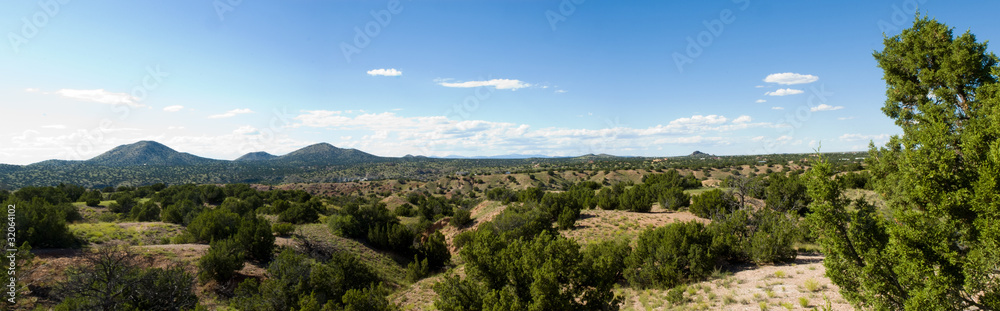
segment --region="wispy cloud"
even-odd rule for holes
[[[177,112],[183,109],[185,107],[181,105],[172,105],[163,108],[163,111],[170,112]]]
[[[27,88],[26,87],[25,92],[34,93],[40,92],[40,89],[38,88]]]
[[[784,110],[784,108],[779,106],[774,106],[770,108],[773,110]]]
[[[561,94],[563,93],[567,93],[567,91],[566,90],[558,89],[560,90],[556,90],[555,93]]]
[[[830,111],[839,110],[845,108],[842,106],[832,106],[825,104],[820,104],[820,105],[810,108],[810,111],[814,112],[821,111]]]
[[[239,114],[244,114],[253,113],[252,109],[247,108],[244,108],[240,109],[234,109],[226,112],[222,114],[218,114],[209,116],[208,118],[212,119],[233,117]]]
[[[405,117],[389,112],[354,115],[336,111],[315,110],[307,111],[293,118],[296,122],[291,128],[321,128],[343,133],[358,133],[353,140],[344,143],[347,147],[356,148],[377,154],[398,155],[409,154],[446,155],[465,150],[471,153],[538,153],[554,155],[576,155],[588,153],[644,149],[657,144],[682,144],[695,143],[726,144],[730,142],[717,137],[727,137],[727,133],[753,128],[776,127],[770,123],[756,123],[748,116],[741,116],[731,119],[721,115],[696,115],[675,119],[665,124],[642,128],[634,128],[612,122],[602,129],[548,127],[535,129],[526,124],[478,120],[456,120],[441,116]],[[608,150],[592,150],[590,146],[598,146]]]
[[[754,102],[756,103],[763,103],[767,102],[767,101],[763,99],[759,99]]]
[[[118,93],[107,91],[103,89],[89,90],[61,89],[55,92],[55,93],[61,96],[68,98],[84,101],[115,105],[118,104],[123,104],[137,108],[146,106],[140,103],[139,104],[139,99],[127,93]]]
[[[804,92],[804,91],[796,89],[786,88],[784,89],[779,89],[771,92],[767,92],[763,95],[772,96],[785,96],[789,95],[800,94]]]
[[[838,120],[850,120],[856,118],[853,116],[849,116],[851,117],[838,117]]]
[[[367,74],[373,76],[401,76],[402,72],[396,69],[392,68],[388,69],[375,69],[367,71]]]
[[[514,79],[490,79],[492,80],[480,81],[450,82],[440,81],[439,85],[447,87],[464,88],[469,88],[487,86],[491,86],[501,90],[506,89],[515,90],[532,86],[532,84]]]
[[[819,77],[812,75],[806,75],[795,73],[787,72],[785,73],[777,73],[771,74],[765,77],[764,81],[770,83],[775,83],[785,85],[803,84],[810,83],[817,81]]]
[[[68,127],[65,125],[59,124],[55,124],[53,125],[47,125],[41,126],[41,128],[50,129],[65,129]]]

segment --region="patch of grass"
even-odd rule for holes
[[[765,289],[765,294],[770,298],[774,298],[776,296],[775,292],[769,289],[767,289],[766,291]]]
[[[80,223],[68,225],[70,232],[75,236],[88,243],[97,244],[101,244],[113,241],[123,241],[133,245],[167,244],[163,241],[168,241],[172,238],[181,234],[182,227],[174,224],[152,223],[125,227],[116,223],[100,222],[102,223]]]
[[[820,282],[815,279],[811,278],[804,281],[804,285],[805,289],[811,292],[815,292],[821,289],[821,287]]]
[[[726,305],[728,305],[736,303],[736,300],[734,296],[730,295],[727,295],[723,297],[723,303]]]
[[[798,301],[800,306],[803,308],[807,308],[809,305],[809,299],[805,297],[799,297]]]
[[[759,307],[761,311],[765,311],[768,310],[768,307],[766,302],[762,301],[760,302],[759,303]]]
[[[782,270],[778,270],[774,272],[774,276],[777,278],[783,278],[787,276],[785,272]]]
[[[781,306],[790,311],[794,308],[794,305],[790,302],[781,302]]]

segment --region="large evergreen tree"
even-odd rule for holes
[[[852,209],[844,208],[849,204],[840,195],[840,189],[829,180],[830,167],[819,166],[813,173],[810,188],[818,231],[827,256],[827,273],[851,302],[859,307],[890,310],[963,309],[1000,309],[1000,254],[997,243],[1000,231],[997,226],[1000,186],[998,182],[1000,155],[997,88],[997,58],[968,31],[956,37],[948,26],[926,17],[917,17],[912,27],[884,40],[884,51],[874,53],[887,85],[887,100],[883,112],[902,128],[903,136],[893,136],[884,148],[871,147],[868,163],[875,179],[875,189],[886,199],[888,211],[881,213],[861,201]]]

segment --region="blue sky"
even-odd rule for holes
[[[154,139],[182,152],[229,160],[248,152],[265,151],[279,155],[320,141],[385,156],[541,154],[564,157],[589,153],[650,156],[684,155],[696,150],[720,155],[811,152],[820,142],[824,151],[866,150],[870,139],[879,144],[900,131],[880,111],[885,97],[882,76],[871,54],[882,47],[882,31],[892,36],[911,24],[915,7],[961,32],[971,30],[981,42],[1000,36],[995,14],[1000,7],[996,1],[742,1],[409,1],[228,1],[87,1],[45,0],[38,2],[9,2],[0,11],[0,29],[8,40],[0,43],[1,163],[26,164],[48,159],[87,159],[118,145]]]

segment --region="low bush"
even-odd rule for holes
[[[703,224],[694,221],[683,223],[673,223],[666,226],[647,230],[640,235],[635,248],[626,261],[625,278],[634,286],[641,288],[655,287],[660,288],[669,288],[692,281],[699,280],[711,275],[712,269],[716,266],[717,256],[712,248],[712,235]]]
[[[451,225],[457,228],[463,228],[467,225],[472,222],[471,216],[471,212],[467,209],[461,208],[457,208],[459,209],[455,209],[454,214],[451,219],[450,222]]]
[[[207,252],[200,258],[198,263],[199,271],[199,279],[203,282],[210,280],[214,280],[221,283],[229,280],[243,267],[245,255],[243,245],[234,239],[223,239],[225,240],[214,241]]]

